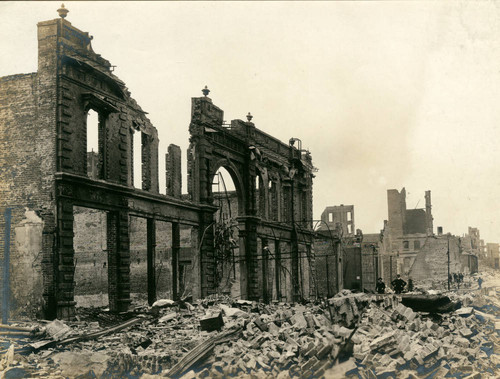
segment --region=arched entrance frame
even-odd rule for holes
[[[231,161],[226,158],[222,158],[217,160],[214,164],[215,169],[210,173],[209,177],[209,181],[210,185],[208,187],[209,194],[209,198],[213,201],[213,197],[211,184],[213,183],[215,175],[219,170],[221,168],[225,168],[230,175],[235,187],[237,195],[238,203],[238,216],[244,215],[245,204],[246,202],[245,196],[245,192],[243,188],[243,183],[242,176],[235,165]]]
[[[201,242],[200,255],[202,282],[202,297],[214,293],[214,246],[213,231],[215,208],[213,204],[212,186],[214,175],[220,167],[225,167],[231,175],[239,197],[238,222],[241,263],[240,267],[241,273],[240,283],[241,297],[253,300],[263,299],[264,288],[263,283],[265,275],[273,275],[261,261],[266,258],[264,253],[258,247],[259,238],[265,241],[278,241],[288,243],[292,251],[286,254],[286,262],[292,262],[290,269],[292,283],[298,283],[298,240],[310,240],[302,234],[312,234],[312,230],[303,229],[297,230],[295,224],[302,220],[312,220],[312,182],[306,179],[314,177],[311,156],[294,146],[292,142],[286,144],[256,128],[249,116],[247,121],[233,120],[228,125],[224,120],[223,111],[212,103],[211,99],[206,96],[192,99],[192,116],[190,126],[190,147],[188,151],[188,190],[191,200],[206,206],[206,212],[200,216],[200,230],[207,230]],[[262,178],[263,212],[256,210],[256,198],[259,194],[256,188],[256,178]],[[279,203],[271,213],[269,181],[275,182],[274,195],[275,201]],[[288,302],[298,300],[299,288],[294,284],[294,293],[287,297]],[[303,188],[307,193],[302,200],[298,188]],[[267,259],[275,259],[268,254]]]

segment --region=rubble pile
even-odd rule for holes
[[[461,294],[448,294],[453,301],[461,302],[463,307],[450,313],[434,314],[415,311],[403,305],[398,296],[357,294],[344,290],[331,299],[311,304],[262,303],[232,299],[226,296],[213,296],[195,302],[160,300],[151,307],[143,307],[131,313],[114,316],[102,310],[84,311],[77,322],[55,321],[26,326],[9,326],[9,332],[22,333],[18,336],[3,333],[0,377],[41,377],[62,378],[69,377],[138,378],[181,377],[185,379],[200,378],[251,377],[261,378],[318,377],[332,378],[431,377],[496,377],[500,367],[500,355],[495,350],[500,338],[500,308],[499,293],[490,288]]]
[[[402,304],[389,304],[388,297],[380,304],[373,303],[363,316],[358,329],[352,339],[355,344],[353,350],[359,373],[362,378],[388,377],[411,377],[411,373],[421,375],[431,375],[438,377],[452,376],[457,377],[497,377],[500,366],[500,355],[494,351],[494,346],[500,346],[499,297],[497,291],[489,291],[488,296],[477,295],[455,296],[467,305],[478,304],[488,304],[484,313],[476,305],[459,309],[454,312],[436,315],[414,311]]]
[[[10,344],[11,355],[17,357],[9,360],[9,366],[22,367],[24,373],[32,377],[42,377],[46,375],[66,377],[72,372],[82,375],[89,372],[98,377],[140,377],[144,375],[216,377],[256,375],[260,377],[278,377],[312,375],[319,376],[332,366],[332,362],[338,357],[342,358],[341,350],[345,341],[353,334],[353,329],[346,328],[356,322],[369,302],[369,296],[345,291],[326,302],[308,305],[277,303],[266,305],[243,300],[234,301],[227,297],[210,297],[191,304],[186,302],[159,301],[139,317],[130,318],[128,328],[108,333],[110,323],[107,316],[96,317],[108,328],[102,329],[99,322],[90,320],[65,323],[57,320],[43,326],[38,333],[38,339],[18,350],[19,343]],[[92,338],[97,334],[102,334],[97,338]]]

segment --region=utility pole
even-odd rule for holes
[[[450,289],[450,233],[447,234],[448,240],[448,292]]]

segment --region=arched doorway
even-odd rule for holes
[[[233,179],[238,177],[233,170],[232,173],[222,165],[216,172],[212,180],[211,189],[213,201],[213,205],[218,208],[214,216],[214,248],[216,265],[215,282],[217,288],[217,292],[228,295],[234,298],[239,298],[241,294],[240,287],[240,265],[239,230],[237,218],[242,210],[242,200],[241,191],[237,190],[238,186]]]

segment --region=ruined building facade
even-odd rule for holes
[[[397,264],[397,272],[403,275],[408,274],[418,252],[422,247],[428,236],[433,235],[433,219],[431,209],[431,195],[430,191],[425,191],[425,208],[417,209],[407,209],[406,204],[406,191],[404,187],[401,191],[393,189],[387,191],[388,207],[388,220],[384,227],[384,260],[383,264],[385,268],[391,267],[390,272],[384,271],[384,278],[389,279],[394,276],[394,265]]]
[[[319,230],[328,230],[326,229],[334,230],[340,228],[342,236],[347,237],[352,237],[355,233],[354,210],[354,206],[342,204],[338,206],[329,206],[325,208],[321,216],[321,223],[319,226]]]
[[[295,139],[286,144],[258,129],[251,121],[234,120],[225,126],[222,111],[206,96],[193,98],[188,157],[188,195],[181,195],[181,150],[172,144],[166,157],[167,195],[159,194],[158,165],[158,133],[142,109],[132,98],[124,83],[113,74],[111,63],[93,51],[89,34],[79,30],[64,18],[38,23],[38,69],[36,73],[0,77],[0,227],[2,270],[3,311],[8,307],[13,314],[37,314],[46,318],[72,318],[79,297],[104,295],[112,311],[126,311],[137,296],[151,302],[166,293],[175,298],[185,294],[202,297],[219,291],[218,270],[229,265],[234,274],[231,291],[237,289],[240,297],[255,300],[298,300],[312,295],[315,271],[312,226],[312,192],[313,168],[311,154],[294,145]],[[214,196],[212,192],[213,177],[221,166],[228,170],[236,186],[238,212],[233,221],[237,232],[229,256],[217,254]],[[98,151],[87,152],[88,114],[91,110],[98,115]],[[134,188],[134,159],[141,159],[141,183]]]

